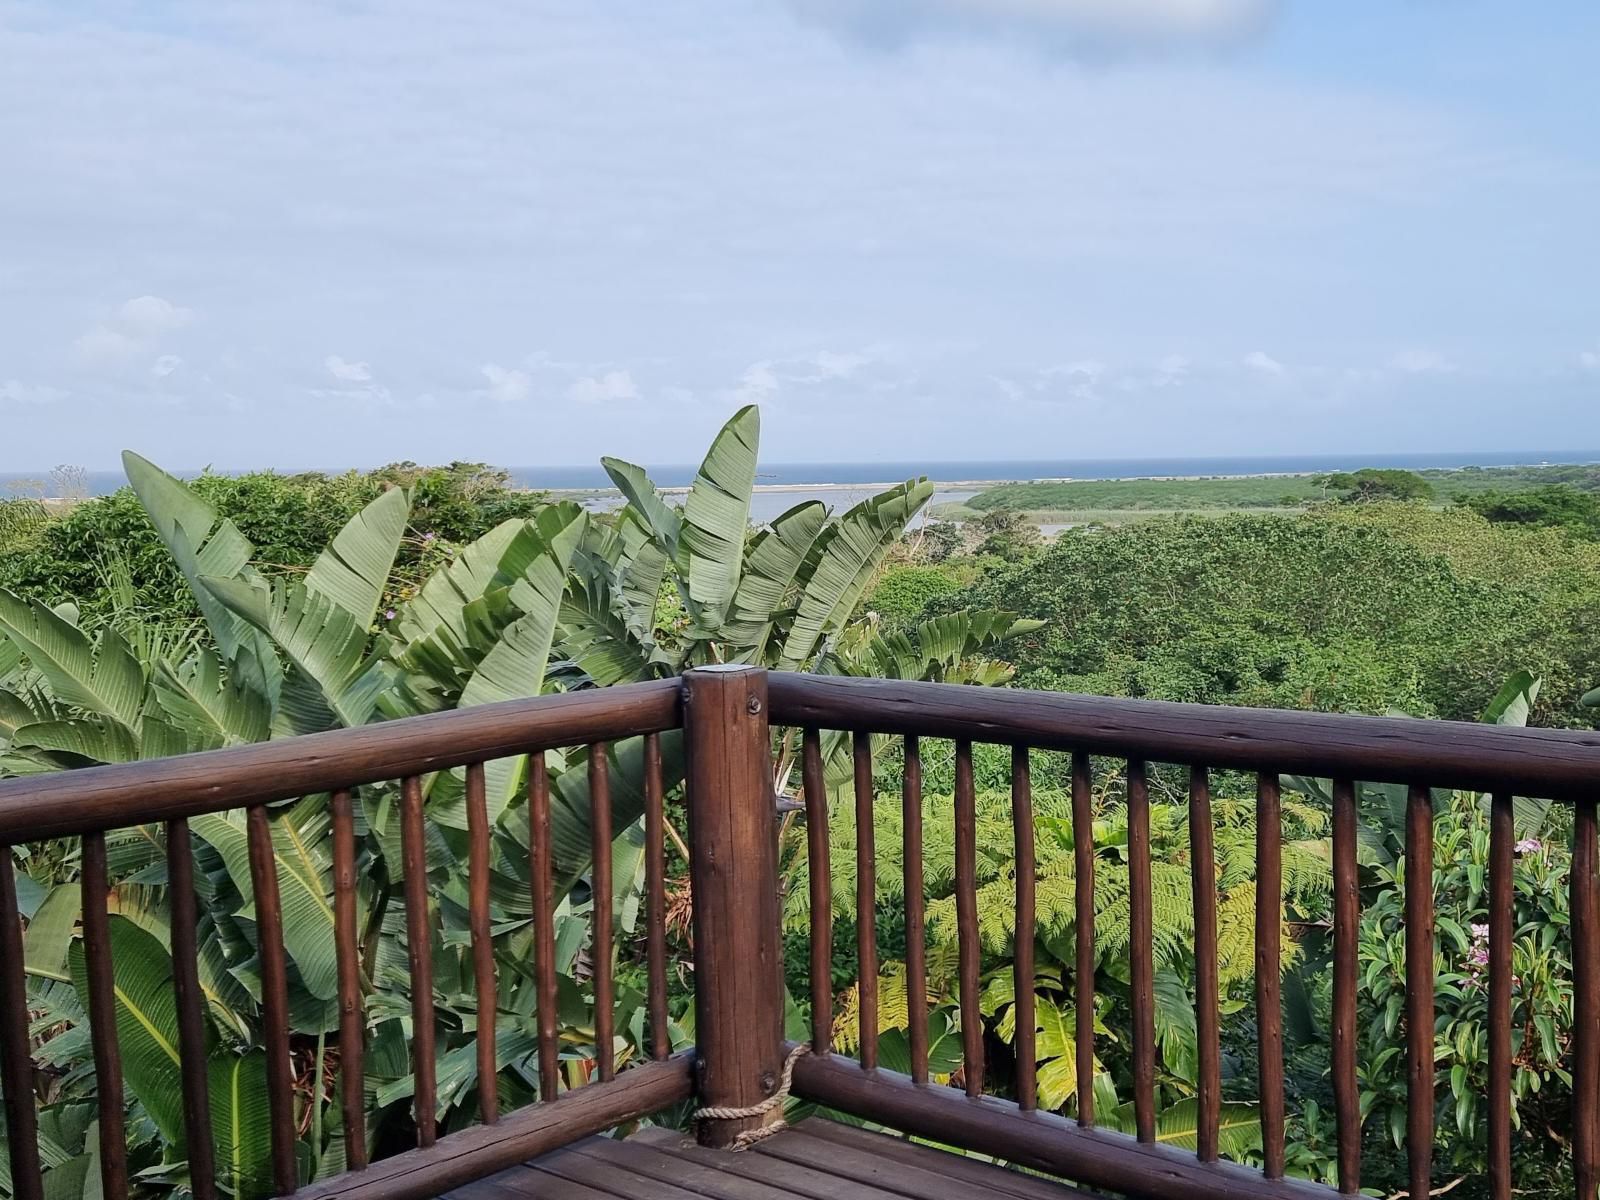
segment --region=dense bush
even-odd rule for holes
[[[913,622],[931,602],[959,591],[960,587],[950,571],[937,566],[905,565],[888,569],[862,604],[865,610],[875,613],[888,625],[901,626]]]

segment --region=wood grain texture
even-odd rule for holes
[[[491,842],[483,764],[474,763],[466,768],[465,801],[468,823],[468,910],[474,978],[476,1024],[474,1033],[480,1118],[487,1124],[498,1120],[498,1080],[496,1024],[498,1007],[497,983],[491,920]]]
[[[413,1108],[419,1146],[428,1147],[436,1140],[436,1041],[432,965],[432,917],[426,866],[426,838],[421,780],[413,776],[402,780],[401,824],[407,952],[410,972],[413,1026],[411,1044],[415,1090]]]
[[[82,928],[91,1040],[95,1067],[102,1194],[110,1200],[122,1200],[128,1195],[124,1082],[116,1023],[114,964],[110,945],[107,903],[109,891],[105,839],[103,833],[84,834],[81,847]]]
[[[1337,1126],[1339,1190],[1348,1196],[1359,1193],[1362,1124],[1357,1059],[1358,1040],[1357,1007],[1360,905],[1357,863],[1358,819],[1355,787],[1351,780],[1334,780],[1332,809],[1334,941],[1332,1036],[1332,1068]]]
[[[257,927],[258,955],[261,969],[263,1037],[266,1065],[273,1178],[277,1193],[283,1196],[295,1190],[297,1179],[295,1152],[295,1105],[292,1074],[286,954],[283,941],[283,916],[270,818],[264,806],[252,806],[247,813],[247,838]]]
[[[1080,752],[1073,755],[1071,768],[1072,824],[1074,842],[1075,966],[1073,985],[1075,1009],[1075,1067],[1079,1126],[1090,1127],[1094,1122],[1093,1084],[1094,1070],[1094,980],[1096,957],[1093,929],[1095,912],[1094,877],[1093,807],[1091,765],[1088,755]]]
[[[614,908],[609,752],[607,744],[602,742],[589,746],[587,767],[591,808],[591,884],[593,896],[591,912],[592,929],[591,950],[595,1004],[594,1014],[596,1050],[599,1079],[607,1082],[615,1077],[615,1050],[614,939],[613,930]]]
[[[559,1092],[558,989],[555,956],[553,858],[548,769],[544,752],[534,752],[529,760],[530,881],[534,934],[534,956],[540,1079],[539,1100],[554,1100]]]
[[[670,1055],[670,1033],[668,1028],[665,855],[665,821],[661,754],[659,735],[648,734],[643,742],[644,768],[647,936],[647,1003],[652,1057],[659,1062]]]
[[[957,916],[959,1001],[963,1050],[963,1072],[966,1094],[972,1099],[982,1094],[985,1068],[981,1006],[981,949],[978,922],[976,871],[976,816],[971,742],[963,740],[956,742],[954,803],[955,871],[954,885]]]
[[[1281,976],[1282,964],[1281,935],[1283,914],[1282,871],[1281,797],[1277,775],[1263,772],[1257,776],[1256,847],[1255,994],[1258,1046],[1258,1090],[1263,1142],[1263,1170],[1268,1179],[1282,1179],[1285,1166],[1285,1108]]]
[[[21,919],[10,845],[0,845],[0,1085],[3,1089],[8,1148],[15,1200],[43,1200],[42,1168],[38,1146],[33,1074],[28,1025],[28,1007]]]
[[[1025,1111],[1037,1108],[1035,970],[1034,944],[1036,931],[1036,870],[1034,824],[1029,753],[1027,746],[1012,746],[1011,793],[1014,840],[1016,914],[1013,947],[1013,977],[1015,1024],[1014,1040],[1018,1102]]]
[[[195,754],[0,781],[0,842],[42,839],[237,808],[396,779],[542,749],[629,737],[676,728],[680,723],[680,685],[675,679],[510,701]]]
[[[180,1069],[186,1144],[191,1186],[196,1200],[216,1200],[215,1161],[210,1114],[204,997],[198,980],[197,909],[190,834],[186,820],[178,819],[166,822],[165,835],[168,869],[171,951],[178,1026]]]
[[[928,1020],[923,842],[922,773],[919,740],[912,736],[905,739],[902,793],[903,847],[907,985],[911,1076],[919,1085],[928,1083]]]
[[[802,736],[802,783],[805,806],[808,851],[809,959],[812,1052],[819,1055],[831,1053],[832,1040],[832,903],[828,804],[818,729],[806,728]]]
[[[856,733],[852,737],[853,787],[855,807],[857,944],[859,1055],[862,1066],[870,1070],[877,1065],[878,1022],[878,968],[876,914],[876,865],[873,774],[870,734]]]
[[[361,975],[361,952],[358,919],[355,834],[353,800],[349,790],[339,790],[331,796],[335,934],[339,1006],[340,1096],[346,1139],[346,1159],[352,1170],[363,1170],[368,1163],[363,1083],[365,1072],[365,1019]]]
[[[776,1091],[782,1064],[783,1012],[782,951],[779,921],[776,832],[765,671],[751,666],[694,669],[684,676],[686,792],[690,829],[695,974],[700,983],[695,992],[696,1036],[699,1059],[697,1094],[702,1105],[743,1108],[759,1103]],[[779,1109],[757,1118],[701,1120],[697,1134],[704,1145],[726,1148],[741,1134],[779,1119]]]
[[[1136,759],[1127,763],[1127,790],[1130,924],[1129,955],[1133,1057],[1133,1083],[1136,1135],[1140,1142],[1153,1144],[1156,1134],[1155,1090],[1155,1020],[1151,844],[1150,812],[1146,764]]]
[[[1221,1090],[1221,1075],[1217,911],[1217,884],[1212,807],[1208,772],[1203,766],[1191,769],[1189,793],[1189,826],[1195,949],[1196,1036],[1198,1055],[1197,1105],[1197,1155],[1203,1161],[1213,1161],[1218,1157]]]
[[[1435,1095],[1434,1064],[1434,905],[1432,872],[1433,818],[1431,793],[1426,786],[1412,786],[1409,791],[1406,810],[1405,869],[1406,1038],[1408,1075],[1407,1151],[1409,1188],[1412,1200],[1424,1200],[1430,1193]]]
[[[1256,1170],[1227,1162],[1201,1163],[1193,1155],[1161,1143],[1145,1144],[1118,1133],[1083,1127],[1050,1112],[1023,1113],[1015,1104],[991,1095],[972,1100],[954,1089],[919,1087],[906,1076],[882,1068],[870,1075],[839,1059],[807,1056],[795,1063],[795,1092],[801,1097],[921,1137],[985,1154],[1025,1167],[1062,1176],[1078,1184],[1148,1200],[1335,1200],[1332,1188],[1295,1179],[1269,1180]]]
[[[1381,782],[1415,783],[1575,800],[1592,794],[1600,748],[1600,732],[1523,728],[1458,722],[1199,705],[921,682],[775,672],[770,681],[774,723],[860,729],[876,733],[1026,743],[1036,748],[1080,751],[1111,756]]]

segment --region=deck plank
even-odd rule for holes
[[[996,1200],[1089,1200],[1090,1193],[901,1138],[819,1118],[810,1118],[740,1153],[702,1148],[687,1134],[650,1126],[623,1140],[594,1136],[448,1193],[440,1200],[969,1200],[986,1196]]]

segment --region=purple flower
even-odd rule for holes
[[[1480,924],[1474,923],[1470,925],[1471,933],[1475,941],[1485,941],[1488,939],[1490,930],[1488,924]]]
[[[394,620],[396,616],[396,610],[390,608],[385,611],[385,620]]]
[[[1518,841],[1515,846],[1516,853],[1520,854],[1541,852],[1543,848],[1542,843],[1538,838],[1527,838]]]
[[[435,532],[429,531],[423,535],[423,540],[426,544],[435,541],[437,536]]]
[[[1469,953],[1468,958],[1469,963],[1476,967],[1480,967],[1485,965],[1489,962],[1489,957],[1487,948],[1474,945]]]

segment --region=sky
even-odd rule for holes
[[[374,465],[397,460],[579,465],[609,453],[652,464],[690,461],[741,403],[763,406],[763,458],[775,462],[1600,448],[1600,5],[1581,0],[1525,5],[1455,0],[538,0],[528,2],[0,0],[0,471],[113,466],[128,447],[174,469]]]

